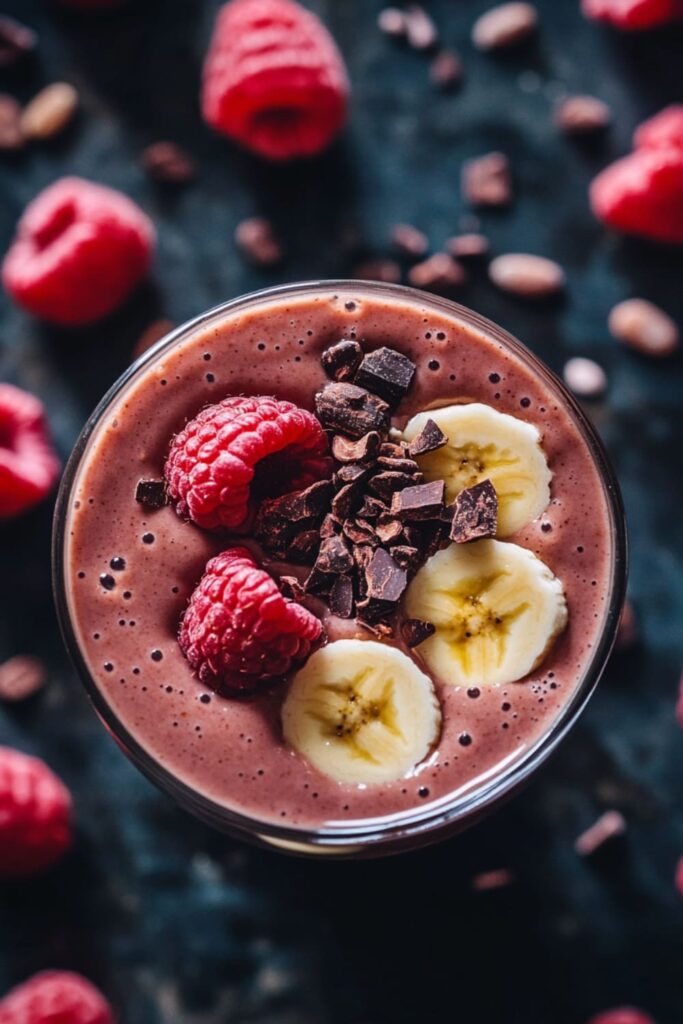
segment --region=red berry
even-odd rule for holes
[[[265,158],[280,161],[317,154],[327,146],[340,130],[345,119],[349,88],[343,60],[331,35],[315,15],[292,0],[231,0],[219,12],[203,71],[202,112],[208,124]]]
[[[683,243],[683,150],[664,148],[660,149],[639,149],[605,168],[593,181],[590,187],[590,200],[593,211],[597,217],[610,227],[622,232],[643,236],[658,241],[672,243]]]
[[[44,762],[9,748],[0,747],[0,876],[28,875],[48,867],[58,860],[71,844],[71,799],[68,790]]]
[[[304,660],[322,633],[322,623],[303,606],[283,595],[272,578],[257,565],[248,549],[236,547],[225,551],[209,561],[203,576],[191,597],[180,626],[179,645],[201,682],[219,691],[251,690],[261,682],[283,676],[294,663]]]
[[[114,1024],[114,1018],[110,1007],[100,992],[87,979],[73,972],[52,970],[38,973],[13,989],[0,1002],[0,1024]]]
[[[644,122],[636,129],[633,141],[635,149],[642,149],[671,148],[683,150],[683,104],[672,104]]]
[[[656,1024],[651,1016],[640,1010],[630,1007],[621,1007],[604,1011],[591,1018],[588,1024]]]
[[[178,513],[206,529],[241,527],[248,518],[251,490],[272,495],[305,487],[326,475],[329,466],[326,459],[327,440],[321,425],[313,414],[289,402],[267,397],[230,397],[203,410],[173,439],[164,470],[170,496],[175,502]]]
[[[0,383],[0,520],[20,514],[46,497],[55,482],[60,470],[59,461],[52,445],[42,403],[33,395],[9,384]]]
[[[650,28],[683,18],[683,0],[582,0],[582,11],[587,17],[607,23],[623,30],[638,30]]]
[[[28,205],[19,222],[15,239],[5,257],[2,268],[3,285],[15,300],[28,311],[51,322],[65,326],[86,324],[107,315],[120,305],[147,272],[151,258],[155,235],[151,221],[130,199],[118,191],[76,177],[62,178],[43,191]]]

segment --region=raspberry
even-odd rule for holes
[[[17,515],[39,502],[49,493],[59,473],[60,464],[52,445],[42,403],[33,395],[9,384],[0,383],[0,520]]]
[[[316,16],[292,0],[231,0],[219,12],[203,72],[202,113],[208,124],[265,158],[278,161],[313,155],[323,150],[340,130],[345,119],[349,88],[345,66],[333,38]]]
[[[271,680],[285,674],[293,663],[304,660],[322,633],[322,623],[303,606],[284,596],[273,579],[257,565],[248,549],[235,546],[210,560],[182,618],[179,634],[180,647],[202,683],[220,691],[253,690],[262,680]]]
[[[637,128],[633,138],[634,148],[639,149],[673,148],[683,151],[683,104],[672,104],[644,122]]]
[[[0,1002],[0,1024],[115,1024],[112,1011],[101,993],[87,979],[73,972],[52,970],[38,973],[9,992]]]
[[[588,1024],[655,1024],[651,1016],[640,1010],[630,1007],[620,1007],[604,1011],[591,1018]]]
[[[74,326],[93,322],[117,308],[145,275],[149,267],[155,236],[151,222],[128,197],[112,189],[75,177],[59,179],[41,193],[27,206],[19,222],[15,239],[5,257],[2,268],[3,284],[16,302],[35,315],[62,326]]]
[[[326,435],[315,416],[289,402],[266,397],[229,397],[220,403],[207,407],[173,439],[164,470],[170,497],[175,501],[178,513],[206,529],[241,527],[248,518],[250,494],[267,489],[269,496],[302,488],[327,474],[328,464],[324,456],[327,446]]]
[[[683,0],[582,0],[582,10],[586,17],[605,22],[623,30],[634,31],[650,28],[683,18]]]
[[[15,876],[32,874],[50,866],[64,853],[71,843],[71,799],[68,790],[44,762],[9,748],[0,747],[0,876]]]
[[[660,149],[639,149],[605,168],[593,181],[590,187],[590,200],[593,211],[597,217],[610,227],[620,231],[670,243],[683,243],[683,149],[664,148]]]

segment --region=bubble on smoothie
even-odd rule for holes
[[[111,569],[115,571],[123,571],[126,567],[126,563],[124,558],[120,556],[115,556],[111,558],[109,565]]]
[[[105,590],[110,591],[116,586],[116,581],[112,575],[108,573],[102,573],[99,577],[99,583]]]

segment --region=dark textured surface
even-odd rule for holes
[[[110,995],[124,1024],[255,1022],[265,1024],[399,1024],[445,1017],[468,1024],[580,1024],[596,1010],[623,1002],[641,1005],[662,1024],[683,1020],[683,902],[672,884],[675,865],[683,850],[683,738],[672,715],[681,661],[681,359],[654,364],[622,350],[606,333],[606,315],[613,302],[636,293],[657,301],[680,319],[681,255],[605,234],[587,213],[586,185],[597,168],[626,149],[633,126],[676,96],[683,35],[671,29],[640,38],[624,38],[582,21],[574,0],[544,0],[539,42],[497,59],[473,52],[467,35],[482,0],[441,0],[430,4],[446,42],[463,52],[466,85],[454,96],[437,95],[428,84],[427,59],[381,37],[374,27],[379,4],[366,0],[317,1],[347,56],[355,92],[350,128],[340,144],[321,160],[299,168],[265,168],[207,132],[197,113],[197,76],[216,4],[177,0],[132,3],[129,12],[100,19],[60,15],[39,0],[6,0],[3,7],[40,31],[40,57],[32,69],[0,84],[24,99],[56,77],[73,81],[82,92],[83,110],[67,138],[0,163],[0,244],[4,250],[22,207],[39,189],[64,172],[82,174],[126,190],[150,212],[159,227],[159,249],[152,282],[108,323],[75,336],[41,327],[0,298],[0,376],[43,395],[64,457],[90,409],[127,363],[139,331],[159,313],[178,323],[220,300],[271,282],[349,273],[353,260],[343,241],[354,229],[380,253],[396,220],[415,222],[437,248],[465,214],[457,190],[461,160],[496,147],[511,156],[519,199],[511,211],[482,217],[495,252],[524,249],[560,259],[568,273],[568,296],[559,304],[535,309],[495,292],[480,275],[462,294],[463,301],[498,321],[559,369],[570,354],[592,354],[607,368],[611,391],[592,412],[614,455],[627,504],[632,542],[631,591],[641,617],[642,641],[635,651],[616,656],[580,725],[524,794],[475,830],[438,848],[385,862],[340,865],[299,861],[246,848],[194,822],[138,775],[99,726],[61,649],[49,589],[49,507],[0,528],[4,612],[0,630],[0,654],[39,651],[50,664],[48,691],[21,707],[0,709],[0,741],[43,755],[75,792],[79,841],[65,863],[39,881],[0,886],[0,991],[46,965],[68,967],[88,973]],[[554,97],[563,89],[597,94],[613,106],[617,121],[602,145],[582,147],[558,137],[549,119]],[[142,146],[165,136],[186,144],[201,163],[199,183],[175,195],[148,184],[136,162]],[[262,212],[273,218],[291,254],[280,272],[250,271],[233,251],[232,234],[241,217]],[[626,839],[589,863],[576,857],[572,841],[605,807],[621,808],[629,824]],[[519,883],[505,891],[473,894],[469,879],[479,870],[512,866]]]

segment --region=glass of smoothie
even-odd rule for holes
[[[485,318],[446,299],[399,286],[353,281],[322,281],[269,289],[227,302],[173,331],[138,359],[106,394],[84,428],[66,470],[57,504],[54,533],[54,587],[64,639],[98,714],[121,748],[149,778],[210,825],[259,844],[304,854],[365,857],[421,846],[468,826],[526,781],[573,725],[601,675],[614,641],[625,590],[626,546],[621,497],[602,444],[578,405],[553,374],[517,340]]]

